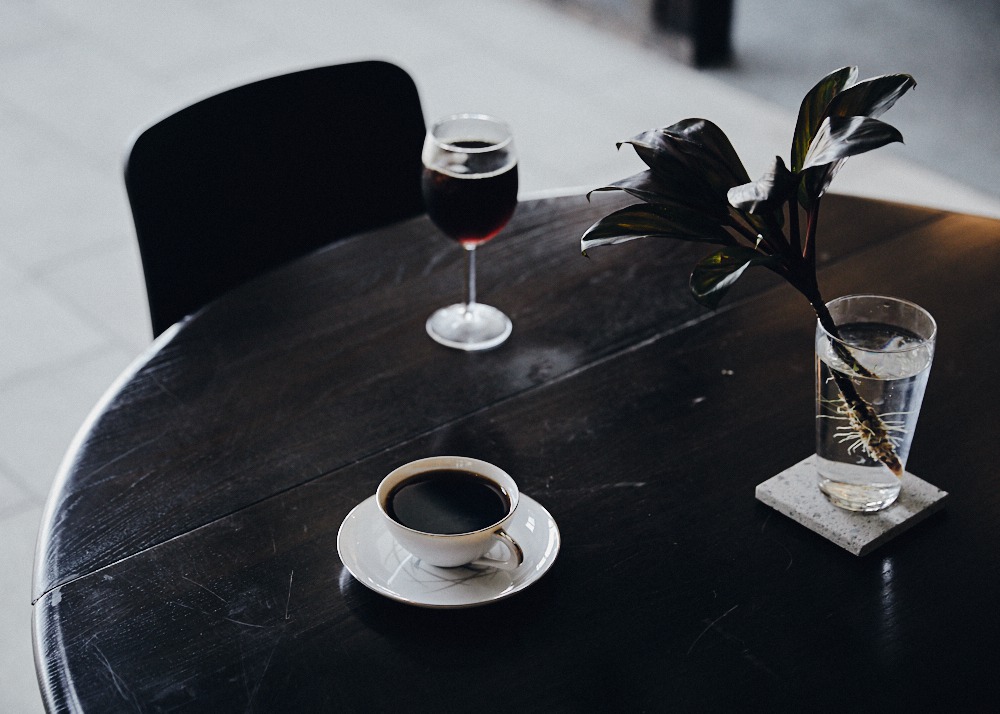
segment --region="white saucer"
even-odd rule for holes
[[[535,582],[551,567],[559,550],[561,539],[555,521],[544,507],[522,493],[514,519],[507,530],[523,549],[524,562],[513,571],[474,567],[442,568],[422,563],[396,543],[382,521],[373,495],[352,510],[341,526],[338,535],[338,553],[347,570],[362,584],[383,596],[408,604],[431,608],[456,608],[471,607],[498,601],[522,590]]]

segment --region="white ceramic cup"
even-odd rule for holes
[[[378,486],[376,499],[380,513],[390,533],[400,545],[419,560],[440,567],[456,567],[465,565],[484,566],[513,571],[523,562],[523,551],[505,529],[513,517],[519,501],[519,490],[513,479],[501,469],[487,462],[472,458],[453,456],[436,456],[420,459],[400,466],[387,475]],[[387,510],[388,498],[395,488],[404,482],[427,472],[438,470],[454,470],[471,472],[490,481],[504,493],[509,503],[506,514],[498,521],[484,528],[471,532],[455,534],[430,533],[412,529],[396,521]],[[506,557],[494,557],[494,547],[499,542],[503,544]]]

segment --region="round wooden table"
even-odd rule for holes
[[[992,375],[998,344],[1000,221],[839,196],[827,198],[820,230],[821,285],[827,296],[872,290],[911,299],[929,309],[941,325],[938,350],[908,469],[952,494],[944,511],[861,559],[754,500],[754,486],[813,452],[813,317],[804,299],[768,273],[748,274],[716,312],[701,309],[687,294],[688,272],[707,246],[649,239],[580,256],[579,235],[621,198],[568,196],[523,202],[506,232],[481,250],[480,296],[512,316],[514,335],[496,351],[468,354],[439,347],[423,331],[427,315],[461,295],[463,255],[423,217],[341,242],[240,287],[162,336],[110,390],[81,431],[56,482],[43,524],[33,590],[36,658],[44,699],[50,711],[504,711],[629,711],[974,710],[997,702],[1000,497],[992,470],[1000,455],[995,430],[1000,391]],[[558,525],[560,551],[531,586],[488,606],[442,610],[415,607],[386,598],[354,579],[337,556],[337,531],[389,470],[416,457],[452,453],[482,458],[505,468]]]

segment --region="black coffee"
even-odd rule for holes
[[[462,470],[434,470],[421,473],[400,483],[387,496],[386,510],[392,519],[409,528],[427,533],[452,534],[472,532],[495,524],[507,515],[511,503],[506,493],[495,483],[475,473]]]

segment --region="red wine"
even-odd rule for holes
[[[492,238],[504,227],[514,212],[517,201],[518,180],[517,165],[513,163],[497,172],[475,166],[477,159],[495,161],[495,156],[467,154],[467,163],[424,169],[422,183],[423,193],[428,213],[436,225],[450,237],[464,244],[479,244]],[[476,141],[454,142],[454,145],[466,148],[489,148],[489,143]]]
[[[507,515],[511,505],[507,494],[495,483],[475,473],[462,470],[442,469],[420,473],[396,485],[386,498],[386,511],[393,520],[411,529],[427,533],[454,534],[477,531],[497,523]]]

